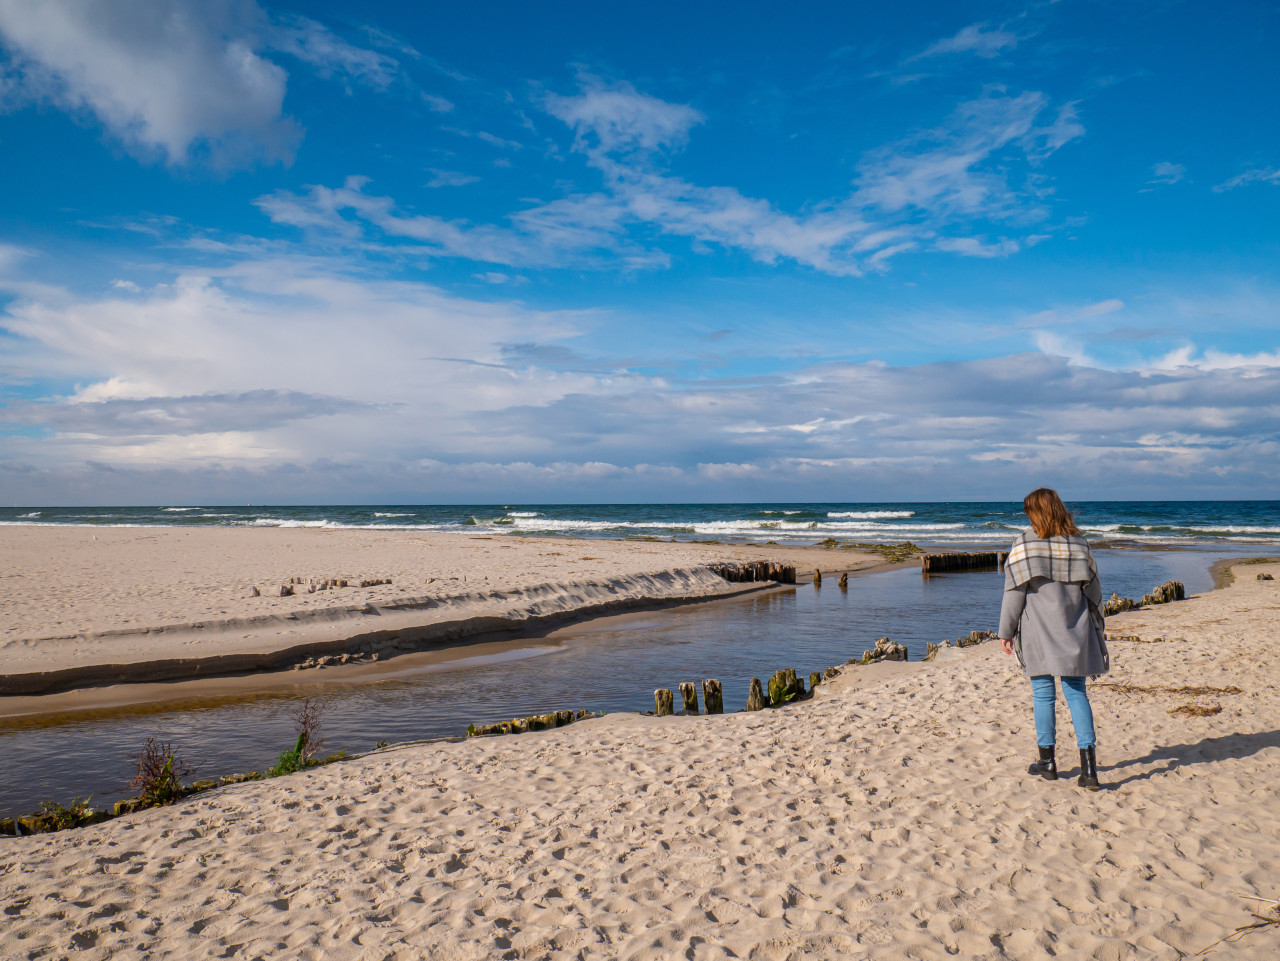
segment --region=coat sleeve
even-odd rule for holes
[[[1019,586],[1014,584],[1011,573],[1006,568],[1005,588],[1003,596],[999,629],[998,633],[1000,638],[1013,638],[1017,636],[1026,601],[1026,585]]]
[[[1105,619],[1102,613],[1102,594],[1100,580],[1096,571],[1096,566],[1092,565],[1093,569],[1091,580],[1085,585],[1084,594],[1089,607],[1090,616],[1094,629],[1095,636],[1101,653],[1104,668],[1108,671],[1110,666],[1109,651],[1106,641],[1105,628]]]

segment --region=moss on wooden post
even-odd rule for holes
[[[674,713],[673,702],[673,693],[668,689],[656,689],[654,693],[655,701],[655,714],[660,717],[672,715]]]
[[[683,708],[686,714],[695,715],[699,714],[696,687],[692,682],[681,682],[679,688],[683,703]]]

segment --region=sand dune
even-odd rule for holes
[[[1184,958],[1250,920],[1248,895],[1275,897],[1280,886],[1280,734],[1275,662],[1277,582],[1254,582],[1251,567],[1228,590],[1112,619],[1110,631],[1143,638],[1112,643],[1117,688],[1095,687],[1102,793],[1029,778],[1022,772],[1034,744],[1028,685],[993,644],[939,663],[852,670],[804,705],[714,718],[614,716],[550,732],[459,743],[410,746],[274,781],[225,788],[175,806],[68,833],[0,842],[0,955],[13,957],[524,958]],[[1280,952],[1280,931],[1271,928],[1212,950],[1208,958],[1272,959]],[[1240,694],[1191,696],[1131,687],[1240,687]],[[1181,717],[1167,711],[1186,702],[1222,707],[1214,717]],[[1070,749],[1070,724],[1061,710],[1061,741]],[[1075,765],[1068,748],[1059,755],[1068,774]]]

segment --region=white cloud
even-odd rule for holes
[[[302,195],[282,190],[254,201],[276,223],[323,230],[354,240],[361,228],[343,215],[348,211],[390,237],[413,242],[412,251],[427,256],[448,256],[513,266],[548,266],[589,265],[600,253],[608,251],[608,265],[638,267],[666,265],[665,255],[640,249],[622,238],[624,209],[615,199],[599,194],[575,195],[513,213],[511,226],[479,224],[424,215],[409,215],[399,211],[393,198],[365,193],[366,178],[349,176],[341,189],[312,185]]]
[[[301,473],[316,498],[339,500],[385,495],[434,499],[667,497],[760,499],[785,482],[796,497],[984,496],[1057,474],[1071,477],[1073,489],[1136,495],[1175,483],[1186,496],[1270,483],[1280,428],[1280,356],[1187,351],[1168,369],[1101,370],[1074,341],[1041,330],[1042,351],[976,361],[892,366],[881,362],[821,364],[789,374],[680,381],[635,374],[622,365],[585,364],[562,342],[601,318],[462,299],[421,283],[360,279],[349,262],[278,258],[234,262],[217,271],[189,271],[141,290],[82,296],[63,290],[21,290],[6,311],[14,362],[37,377],[81,386],[54,401],[10,403],[2,419],[27,429],[0,437],[0,482],[10,499],[157,497],[180,490],[231,499],[287,497]],[[1100,316],[1112,311],[1113,299],[1065,311]],[[1225,462],[1234,468],[1221,487],[1210,469]]]
[[[959,53],[970,53],[988,59],[997,56],[1002,50],[1016,47],[1019,39],[1016,34],[1002,29],[984,29],[985,25],[980,23],[966,26],[953,36],[936,41],[924,50],[906,59],[903,63],[908,63],[931,57]]]
[[[355,239],[354,217],[388,236],[422,245],[422,252],[514,266],[576,266],[606,255],[631,267],[666,265],[666,253],[640,247],[630,236],[637,225],[741,251],[766,264],[788,259],[823,272],[848,275],[885,270],[890,259],[920,248],[977,257],[1004,257],[1046,238],[1044,233],[986,241],[973,233],[993,220],[1014,228],[1046,218],[1041,175],[1026,171],[1023,185],[1012,179],[1019,163],[1028,168],[1083,132],[1069,103],[1044,123],[1048,100],[1034,91],[1011,97],[997,90],[960,105],[945,123],[865,155],[855,188],[849,195],[812,204],[804,214],[791,214],[729,186],[704,186],[668,173],[658,163],[682,146],[703,115],[685,105],[666,103],[623,84],[608,85],[587,76],[577,96],[546,96],[547,108],[573,130],[574,146],[603,177],[602,192],[575,194],[510,214],[510,227],[401,213],[394,199],[364,193],[364,178],[350,177],[343,188],[309,187],[302,195],[283,191],[259,199],[258,204],[275,221],[313,229],[329,228],[348,241]],[[457,182],[453,175],[438,171],[432,187]]]
[[[1017,240],[1002,239],[993,243],[988,243],[974,237],[956,237],[954,238],[939,238],[934,245],[937,250],[986,259],[1006,257],[1018,252],[1022,246]]]
[[[1197,349],[1192,345],[1185,345],[1168,353],[1152,364],[1154,370],[1174,370],[1185,368],[1210,371],[1223,370],[1234,370],[1246,373],[1252,369],[1280,368],[1280,351],[1263,351],[1247,354],[1226,352],[1210,348],[1203,351],[1197,357]]]
[[[1223,192],[1247,185],[1257,183],[1280,185],[1280,168],[1274,167],[1248,169],[1211,189],[1215,192]]]
[[[398,75],[399,63],[395,58],[376,51],[354,46],[341,39],[320,23],[302,16],[289,16],[278,21],[270,31],[269,42],[272,48],[312,65],[321,76],[343,79],[369,85],[377,89],[386,89]]]
[[[1183,180],[1186,175],[1186,166],[1166,161],[1162,161],[1152,166],[1152,177],[1147,182],[1148,188],[1175,184]]]
[[[316,21],[296,15],[273,21],[251,0],[0,0],[0,42],[11,56],[11,75],[4,75],[0,95],[11,101],[44,101],[96,119],[134,153],[181,165],[206,156],[219,166],[233,166],[262,160],[290,162],[303,133],[300,125],[282,112],[288,73],[265,55],[270,50],[299,60],[321,76],[384,90],[398,77],[399,61],[386,54],[350,44]],[[446,99],[423,93],[428,106],[439,112],[453,109]]]
[[[230,164],[250,158],[288,161],[301,133],[294,120],[282,115],[286,71],[255,52],[264,22],[253,3],[184,3],[177,0],[50,0],[36,4],[22,0],[0,0],[0,36],[21,73],[24,94],[94,115],[122,142],[143,154],[161,153],[172,165],[186,163],[197,150],[206,150],[218,161]]]
[[[1044,214],[1036,202],[1015,188],[1003,166],[988,163],[1010,146],[1026,155],[1053,151],[1084,131],[1063,108],[1050,126],[1037,126],[1038,119],[1049,103],[1043,94],[1033,91],[1010,97],[995,90],[984,97],[960,104],[947,123],[868,154],[860,164],[856,201],[891,213],[911,208],[927,212],[938,218],[983,217],[991,219],[1039,217]]]
[[[586,314],[544,312],[453,297],[426,284],[356,280],[346,275],[345,264],[284,258],[237,262],[221,270],[183,273],[164,284],[98,297],[23,295],[8,306],[3,327],[20,338],[13,361],[42,376],[79,382],[79,389],[55,402],[9,406],[4,419],[54,430],[40,445],[54,459],[170,466],[184,462],[178,437],[243,433],[243,443],[257,451],[276,449],[275,464],[294,458],[386,456],[395,448],[466,449],[477,455],[504,447],[501,432],[477,442],[465,440],[475,430],[468,418],[509,407],[547,404],[576,390],[603,389],[591,376],[510,365],[503,350],[506,344],[531,338],[545,342],[572,335]],[[224,445],[205,457],[227,458]]]
[[[691,129],[705,120],[701,113],[689,105],[673,104],[639,92],[629,83],[606,84],[592,75],[583,75],[580,92],[573,96],[548,95],[545,100],[546,109],[574,131],[579,149],[586,151],[599,151],[606,154],[638,152],[646,153],[668,148],[679,148],[685,144]]]
[[[457,171],[434,169],[429,170],[433,177],[424,185],[430,188],[453,186],[463,186],[477,182],[481,179],[477,176]]]

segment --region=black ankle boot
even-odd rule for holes
[[[1056,765],[1055,746],[1039,747],[1039,760],[1031,764],[1028,769],[1028,774],[1038,775],[1048,780],[1056,780],[1058,776]]]
[[[1078,780],[1078,786],[1095,792],[1102,789],[1097,776],[1095,750],[1094,746],[1088,748],[1080,749],[1081,773]]]

